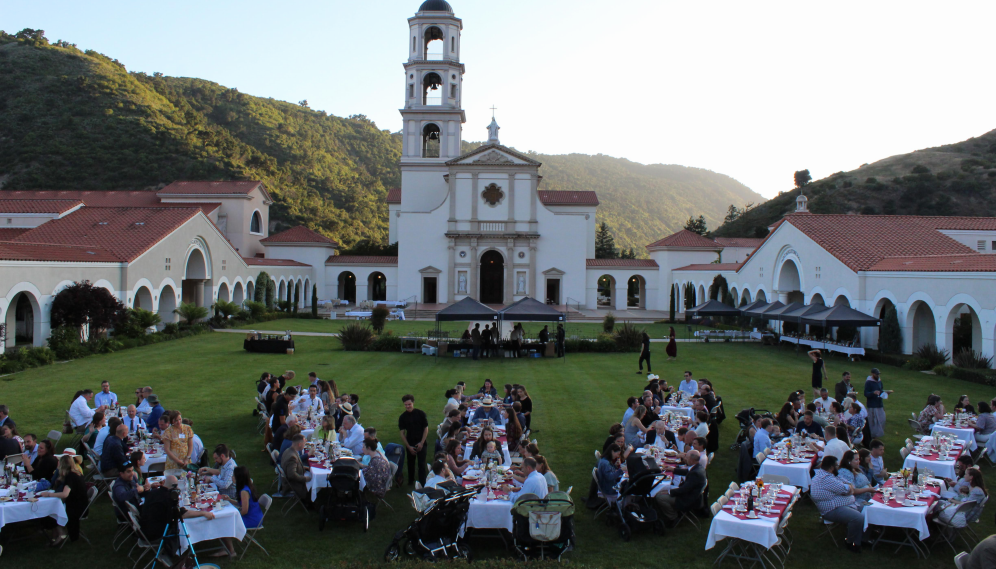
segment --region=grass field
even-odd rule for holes
[[[415,393],[417,406],[427,411],[432,421],[440,421],[444,390],[462,379],[475,389],[489,376],[497,383],[525,383],[535,403],[534,434],[564,488],[573,484],[575,499],[585,496],[594,462],[592,451],[602,445],[609,425],[621,419],[627,397],[643,388],[644,378],[635,375],[635,354],[582,354],[559,359],[503,360],[435,359],[414,355],[341,352],[333,338],[298,336],[295,356],[246,354],[240,336],[215,333],[22,372],[1,379],[0,403],[7,404],[22,431],[43,434],[58,426],[74,390],[85,387],[96,388],[107,378],[116,392],[127,397],[137,386],[152,385],[167,409],[175,408],[194,421],[194,428],[208,448],[223,441],[238,450],[238,462],[249,467],[260,489],[269,489],[274,474],[263,453],[252,412],[255,381],[261,372],[293,369],[302,377],[310,371],[335,379],[343,390],[361,395],[362,424],[378,427],[385,442],[398,441],[397,423],[403,393]],[[748,406],[775,410],[792,389],[808,388],[810,363],[803,353],[751,344],[680,344],[678,362],[664,362],[663,350],[655,348],[655,372],[674,383],[685,369],[712,380],[725,403],[729,419],[721,425],[721,446],[708,472],[713,488],[723,488],[733,477],[736,454],[728,449],[738,430],[733,414]],[[404,528],[414,516],[405,496],[397,489],[389,494],[395,513],[382,507],[368,534],[355,524],[318,531],[316,517],[297,511],[284,518],[277,509],[271,511],[260,537],[272,557],[253,551],[238,565],[248,567],[320,567],[376,564],[395,531]],[[709,520],[699,531],[686,525],[658,538],[648,533],[635,535],[631,543],[623,543],[617,533],[580,506],[576,520],[578,549],[568,557],[574,562],[588,567],[710,567],[719,550],[704,551]],[[94,555],[107,567],[129,567],[125,554],[111,552],[108,545],[115,528],[109,503],[104,497],[83,528],[95,543],[92,550],[81,541],[58,551],[48,551],[30,523],[4,527],[0,537],[5,549],[0,564],[25,569],[79,564],[81,556]],[[884,366],[883,381],[897,392],[888,400],[887,467],[900,466],[898,448],[909,432],[905,420],[911,411],[920,411],[929,393],[938,392],[949,404],[965,392],[975,401],[990,399],[990,388]],[[882,569],[909,567],[951,567],[952,555],[939,547],[930,559],[918,562],[908,550],[894,555],[891,549],[867,550],[859,557],[833,548],[828,538],[820,538],[815,506],[803,499],[790,524],[796,539],[788,564],[797,568],[825,561],[861,562]],[[510,558],[496,539],[473,540],[475,557],[489,559],[488,566]],[[846,368],[862,379],[871,365],[831,358],[826,365],[832,378]],[[991,507],[977,530],[984,536],[994,532]],[[985,466],[982,471],[990,477],[995,469]]]

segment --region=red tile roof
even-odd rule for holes
[[[950,272],[996,272],[996,255],[975,253],[970,255],[951,255],[908,257],[888,257],[879,261],[867,269],[871,271]]]
[[[50,190],[18,190],[16,191],[0,191],[0,207],[9,200],[76,200],[81,201],[88,207],[178,207],[182,208],[195,207],[202,209],[205,213],[209,213],[220,207],[221,203],[162,203],[155,191],[120,191],[116,190],[106,191]]]
[[[17,242],[100,247],[108,251],[122,261],[132,261],[199,213],[198,208],[94,208],[84,207],[60,219],[55,219],[22,234],[11,241]]]
[[[680,271],[684,270],[695,271],[711,271],[715,272],[724,271],[737,271],[744,263],[711,263],[709,264],[693,264],[678,268],[673,270]]]
[[[11,240],[23,233],[30,230],[32,228],[0,228],[0,241],[6,241]]]
[[[311,267],[311,265],[292,260],[268,258],[250,257],[243,257],[244,262],[248,265],[253,266],[280,266]]]
[[[539,201],[545,205],[573,205],[596,206],[600,204],[595,191],[562,191],[540,190],[538,193]]]
[[[966,255],[978,254],[972,249],[941,233],[939,228],[956,229],[996,227],[996,218],[948,218],[907,216],[841,215],[791,214],[784,218],[785,222],[797,228],[851,269],[855,271],[868,270],[884,259],[890,257],[916,257]]]
[[[156,192],[161,195],[246,195],[262,184],[258,181],[177,181]]]
[[[77,199],[51,200],[11,199],[9,200],[0,200],[0,213],[15,214],[61,214],[83,205],[83,202]]]
[[[391,204],[400,204],[402,197],[402,192],[401,188],[393,188],[388,191],[386,203]]]
[[[365,256],[336,255],[326,258],[326,264],[367,264],[394,265],[398,265],[398,257],[394,256]]]
[[[724,247],[751,248],[756,248],[765,240],[762,238],[732,238],[718,237],[713,240],[718,244]]]
[[[722,247],[716,242],[687,229],[683,229],[678,232],[646,246],[646,248],[659,247],[701,248],[706,249],[717,250]]]
[[[319,243],[337,246],[335,241],[316,232],[305,226],[298,226],[270,236],[259,241],[265,244],[289,244],[312,243]]]
[[[615,267],[628,268],[626,267],[639,268],[659,268],[657,262],[651,259],[586,259],[586,267],[605,267],[610,268]]]
[[[39,261],[62,262],[109,262],[116,263],[121,261],[117,256],[102,248],[82,246],[10,242],[0,242],[0,260],[13,261]]]

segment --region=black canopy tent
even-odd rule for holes
[[[764,311],[764,317],[770,320],[787,320],[784,315],[804,307],[803,303],[793,302],[776,309]]]
[[[725,304],[717,300],[712,299],[701,304],[686,311],[686,315],[690,313],[692,318],[700,316],[740,316],[742,312],[738,309]]]
[[[824,311],[827,307],[823,305],[806,305],[790,311],[784,311],[780,313],[781,320],[789,322],[802,323],[803,318],[816,313]]]
[[[800,323],[812,325],[821,325],[824,329],[824,350],[826,344],[825,340],[826,330],[827,326],[834,327],[844,326],[863,327],[876,327],[881,324],[881,320],[853,309],[847,306],[836,306],[825,310],[810,314],[800,319]]]
[[[548,322],[556,322],[563,323],[567,320],[565,314],[531,297],[526,297],[506,307],[498,312],[499,316],[500,333],[500,337],[503,337],[503,327],[505,321]],[[555,330],[550,333],[555,336]]]
[[[746,316],[747,312],[758,309],[762,309],[768,305],[767,301],[763,300],[756,300],[748,304],[740,307],[739,309],[742,314]]]
[[[764,313],[769,310],[776,310],[785,305],[776,300],[774,303],[754,303],[753,307],[741,309],[743,315],[748,317],[757,318],[763,318]]]
[[[494,321],[496,324],[500,317],[498,312],[470,297],[465,298],[437,312],[435,319],[436,323],[436,337],[439,338],[439,323],[445,321]]]

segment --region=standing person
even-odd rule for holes
[[[169,416],[169,426],[163,434],[161,438],[167,458],[164,470],[179,469],[185,469],[190,462],[193,444],[193,432],[190,427],[182,423],[182,418],[179,411],[170,411]]]
[[[878,439],[883,438],[885,433],[884,429],[886,418],[883,401],[894,390],[884,390],[884,386],[880,378],[880,372],[878,368],[871,368],[871,375],[865,379],[864,394],[866,397],[866,408],[868,415],[868,424],[870,431],[871,437]]]
[[[673,360],[677,358],[676,334],[674,327],[669,327],[668,342],[666,349],[666,353],[669,360]]]
[[[475,323],[473,330],[471,332],[472,354],[473,360],[478,360],[480,355],[480,351],[482,336],[481,337],[480,327],[479,323]]]
[[[483,352],[481,357],[490,357],[490,348],[492,333],[491,326],[486,324],[484,328],[481,332],[481,343]]]
[[[643,373],[643,361],[646,360],[648,373],[652,373],[650,357],[650,338],[645,329],[642,334],[642,348],[639,360],[639,369],[637,374],[642,375]]]
[[[427,449],[426,444],[429,424],[425,413],[414,406],[414,395],[407,394],[402,397],[405,410],[400,416],[398,424],[404,446],[408,456],[408,481],[410,486],[415,483],[416,466],[418,471],[418,481],[424,484],[427,475],[426,460]]]
[[[564,327],[562,324],[558,324],[556,334],[556,357],[565,357],[565,342],[566,336]]]
[[[525,430],[530,430],[531,420],[531,415],[533,408],[532,401],[527,392],[525,387],[521,386],[517,386],[518,398],[518,403],[520,403],[521,413],[524,419],[524,422],[520,421]]]
[[[548,325],[545,325],[541,331],[539,332],[538,339],[540,343],[545,344],[549,342],[549,334]]]
[[[812,372],[812,386],[814,395],[814,399],[820,398],[823,385],[823,379],[827,374],[824,361],[821,356],[820,350],[815,349],[808,352],[808,355],[811,359],[813,363]]]

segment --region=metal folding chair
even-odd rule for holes
[[[264,494],[258,500],[262,513],[260,521],[256,528],[249,528],[246,533],[241,543],[245,544],[244,548],[239,557],[239,561],[243,558],[245,554],[251,547],[254,543],[269,557],[267,550],[256,540],[255,536],[258,531],[263,529],[263,523],[267,513],[272,505],[272,498],[268,495]]]

